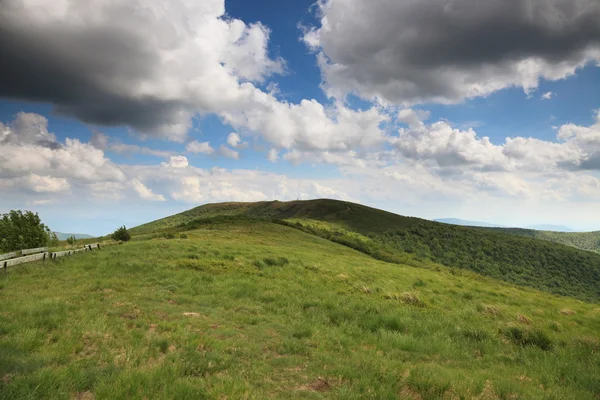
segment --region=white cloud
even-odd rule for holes
[[[70,185],[66,178],[57,178],[50,176],[42,176],[31,173],[27,178],[26,176],[25,181],[28,187],[35,192],[40,193],[57,193],[66,191],[70,189]]]
[[[487,137],[478,137],[476,132],[472,129],[463,130],[454,128],[447,121],[439,121],[428,125],[414,119],[414,115],[407,112],[412,119],[408,129],[402,128],[396,138],[391,138],[390,142],[405,158],[427,163],[439,167],[443,173],[460,172],[466,168],[484,171],[534,171],[541,172],[564,169],[600,169],[600,128],[600,123],[590,127],[583,127],[572,125],[566,125],[560,128],[557,137],[560,142],[551,142],[533,138],[515,137],[507,137],[504,143],[496,145]]]
[[[161,166],[175,169],[179,169],[188,167],[189,163],[187,157],[180,155],[176,156],[171,156],[168,160],[168,162],[165,162],[161,163]]]
[[[222,145],[219,150],[220,154],[224,156],[225,157],[237,160],[238,158],[239,160],[239,152],[238,152],[223,145]]]
[[[540,96],[541,100],[549,100],[557,95],[554,94],[556,93],[551,92],[547,92],[543,94],[542,93],[541,98]]]
[[[205,142],[191,141],[193,142],[189,142],[186,146],[186,151],[193,153],[199,153],[208,155],[213,154],[215,150],[211,147],[209,142]]]
[[[76,139],[66,139],[64,143],[60,143],[55,140],[55,135],[49,132],[47,128],[47,120],[43,117],[36,114],[19,113],[8,127],[4,126],[5,137],[0,154],[0,180],[16,180],[20,186],[25,185],[37,191],[64,191],[74,184],[84,185],[96,182],[122,182],[127,178],[121,169],[104,156],[103,151]]]
[[[279,157],[278,152],[276,149],[273,148],[268,151],[266,159],[272,163],[276,163],[278,161]]]
[[[158,194],[156,194],[138,179],[133,179],[131,182],[132,186],[135,191],[141,198],[145,200],[156,201],[166,201],[165,196]]]
[[[227,144],[232,147],[235,148],[242,143],[242,141],[240,137],[237,133],[233,132],[234,133],[230,133],[227,138]]]
[[[18,112],[14,120],[7,126],[0,124],[0,144],[4,143],[37,145],[49,147],[56,147],[56,136],[48,131],[48,120],[44,116],[34,113]]]

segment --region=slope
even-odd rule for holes
[[[600,252],[600,231],[588,232],[564,232],[548,231],[514,228],[488,228],[494,231],[506,233],[549,241],[589,251]]]
[[[316,200],[280,202],[281,201],[246,203],[220,203],[203,205],[184,212],[139,226],[131,229],[131,232],[137,234],[153,232],[180,226],[191,221],[224,216],[243,216],[251,218],[274,219],[282,220],[296,218],[301,218],[325,221],[350,230],[366,233],[371,232],[382,232],[394,228],[414,225],[423,220],[416,218],[402,216],[392,213],[358,204],[342,201],[326,199],[318,199]]]
[[[193,229],[211,222],[241,218],[275,220],[354,248],[382,260],[399,263],[417,264],[430,261],[452,267],[467,269],[523,286],[529,286],[562,295],[572,296],[587,301],[600,301],[600,255],[551,242],[480,228],[456,226],[403,216],[348,202],[322,199],[307,201],[210,204],[132,229],[135,234],[172,229]]]
[[[333,399],[427,399],[450,398],[475,399],[561,399],[594,400],[600,393],[599,306],[510,285],[464,271],[455,271],[432,264],[426,269],[382,262],[353,250],[295,229],[265,221],[230,219],[185,232],[187,239],[149,239],[154,233],[135,237],[131,242],[63,260],[16,269],[0,279],[0,399],[83,398],[110,399],[222,398]]]

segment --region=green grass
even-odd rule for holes
[[[429,263],[426,269],[377,261],[360,252],[286,226],[258,221],[232,220],[185,232],[188,239],[169,239],[140,235],[128,243],[51,262],[14,267],[0,282],[0,399],[90,398],[107,399],[182,398],[232,399],[241,398],[435,399],[439,398],[488,399],[597,399],[600,394],[600,306],[510,285],[494,279]]]

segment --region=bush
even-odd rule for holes
[[[531,330],[516,326],[510,326],[500,330],[504,336],[515,344],[523,347],[526,346],[534,346],[546,351],[553,350],[554,345],[552,340],[547,333],[539,329]]]
[[[131,239],[131,235],[124,225],[123,227],[118,228],[111,236],[112,239],[116,241],[128,241]]]
[[[69,237],[66,240],[69,245],[74,245],[76,243],[76,239],[73,235]]]

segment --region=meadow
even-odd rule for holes
[[[600,395],[600,305],[520,287],[467,271],[428,262],[419,267],[378,261],[368,255],[292,227],[258,220],[230,219],[163,235],[142,231],[128,243],[41,264],[27,264],[0,277],[0,397],[4,399],[153,399],[157,398],[254,399],[336,398],[341,399],[598,399]]]

